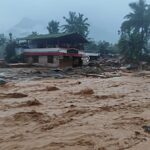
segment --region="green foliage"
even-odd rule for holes
[[[90,41],[85,47],[86,51],[88,52],[99,53],[103,56],[109,54],[115,54],[119,52],[118,49],[118,45],[109,43],[109,42],[104,41],[100,41],[97,43],[94,41]]]
[[[4,45],[6,42],[6,38],[3,36],[5,35],[1,36],[0,37],[0,46]]]
[[[11,42],[12,40],[12,33],[9,33],[9,36]]]
[[[150,5],[147,4],[145,0],[139,0],[138,2],[130,3],[129,5],[132,11],[132,12],[125,16],[125,18],[126,20],[122,23],[121,28],[121,36],[119,42],[120,51],[123,56],[124,56],[124,60],[127,62],[134,63],[138,63],[141,61],[142,55],[147,53],[148,49],[147,49],[149,37],[150,37]]]
[[[0,60],[2,58],[3,60],[4,56],[4,52],[5,48],[6,45],[0,45]]]
[[[16,63],[21,63],[25,62],[25,59],[24,54],[20,54],[22,55],[17,55],[15,56],[13,61]]]
[[[135,64],[139,63],[140,59],[141,60],[143,52],[144,54],[144,49],[142,49],[142,47],[141,34],[137,33],[132,33],[134,34],[126,35],[122,35],[120,39],[119,44],[120,51],[123,56],[123,59],[128,63],[137,63]]]
[[[16,42],[15,41],[11,41],[6,45],[5,52],[5,59],[8,63],[12,63],[16,62],[16,51],[15,50],[16,46]]]
[[[3,33],[2,35],[1,33],[0,38],[0,58],[3,58],[4,56],[4,51],[6,44],[6,39]]]
[[[56,21],[53,20],[49,22],[47,27],[47,31],[48,30],[50,34],[55,34],[59,33],[59,25],[60,23]]]
[[[94,41],[91,41],[87,44],[86,44],[85,48],[86,52],[99,52],[98,44]]]
[[[101,41],[98,43],[99,51],[102,56],[108,54],[110,49],[110,43],[105,41]]]
[[[36,32],[34,30],[30,36],[37,36],[39,34]]]
[[[64,17],[63,17],[66,22],[66,24],[61,27],[63,27],[63,31],[66,32],[70,33],[71,32],[76,32],[80,34],[85,37],[87,37],[89,33],[89,26],[90,26],[88,22],[88,18],[85,18],[83,14],[79,13],[78,14],[75,12],[69,12],[69,16],[68,18]]]
[[[126,19],[122,24],[121,28],[122,32],[130,33],[139,32],[137,33],[141,33],[144,35],[142,36],[147,36],[149,34],[150,18],[149,19],[150,15],[150,6],[147,4],[146,4],[145,0],[139,0],[138,2],[130,3],[129,5],[132,11],[132,12],[125,16],[125,20]]]

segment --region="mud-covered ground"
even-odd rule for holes
[[[135,76],[132,74],[127,74],[122,76],[107,79],[95,78],[61,79],[43,79],[31,81],[24,80],[15,82],[10,82],[6,85],[0,88],[0,150],[78,150],[150,150],[150,134],[144,131],[143,127],[141,126],[150,125],[150,76]]]

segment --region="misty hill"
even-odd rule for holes
[[[27,36],[33,32],[37,32],[41,34],[47,33],[46,27],[46,23],[44,23],[40,21],[34,20],[27,18],[23,18],[20,22],[7,31],[7,34],[11,32],[12,33],[14,37],[22,37]]]
[[[22,20],[6,32],[7,36],[10,32],[12,33],[14,37],[23,37],[27,36],[33,32],[37,32],[41,34],[47,34],[48,32],[46,28],[48,23],[48,21],[46,22],[31,19],[27,18],[23,18]],[[91,38],[97,41],[103,40],[111,42],[116,42],[117,40],[117,33],[112,32],[112,29],[106,26],[108,25],[103,26],[105,25],[102,24],[101,26],[95,25],[95,26],[91,24],[90,31],[89,39],[90,38]]]

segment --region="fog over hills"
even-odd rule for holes
[[[14,37],[23,37],[27,36],[33,32],[36,32],[40,34],[47,34],[48,32],[46,28],[48,23],[48,21],[46,22],[32,19],[28,18],[23,18],[23,19],[4,33],[6,34],[8,35],[10,32],[12,33]],[[112,31],[107,29],[107,26],[103,27],[97,26],[95,26],[91,24],[90,29],[89,39],[90,37],[91,39],[99,41],[100,40],[107,40],[113,42],[117,40],[117,35],[116,37],[117,31],[116,32],[116,33]],[[63,21],[62,25],[64,23]]]
[[[68,16],[69,11],[79,12],[85,15],[89,20],[89,24],[91,25],[90,29],[90,33],[89,37],[94,39],[97,41],[101,40],[105,40],[111,42],[117,42],[118,38],[118,31],[123,20],[123,17],[131,11],[129,8],[128,4],[138,0],[93,0],[95,1],[87,0],[0,0],[0,19],[1,17],[0,26],[0,33],[5,33],[8,35],[9,32],[12,32],[16,36],[24,36],[31,33],[32,31],[36,31],[39,33],[48,33],[46,27],[49,21],[53,19],[58,21],[62,24],[64,23],[63,16]],[[148,3],[150,3],[150,0],[147,0]]]
[[[10,29],[7,31],[6,30],[6,34],[9,34],[10,32],[12,33],[14,37],[23,37],[27,36],[33,32],[37,32],[41,34],[47,33],[46,27],[46,23],[45,23],[41,21],[33,20],[29,18],[23,18],[22,20]]]

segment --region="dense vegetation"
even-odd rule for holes
[[[4,52],[6,45],[6,39],[2,33],[0,36],[0,59],[4,57]]]
[[[76,12],[69,12],[69,18],[63,17],[66,22],[66,24],[61,27],[63,27],[63,31],[68,33],[69,32],[76,32],[81,34],[82,36],[87,37],[89,33],[89,26],[90,26],[88,22],[88,18],[85,18],[83,14],[79,13],[80,14],[76,14]]]
[[[145,0],[139,0],[138,2],[130,3],[129,5],[132,11],[132,12],[126,15],[125,17],[125,21],[122,23],[121,28],[121,34],[120,38],[119,43],[120,52],[124,58],[125,61],[129,63],[133,63],[140,64],[141,61],[145,61],[145,55],[147,55],[148,57],[149,51],[149,47],[150,29],[150,5],[147,4]]]
[[[11,32],[9,35],[9,39],[4,37],[5,36],[1,36],[0,39],[0,58],[5,58],[5,60],[9,63],[14,63],[23,62],[24,60],[23,55],[17,55],[16,52],[15,47],[16,49],[16,41],[17,40],[13,39]]]
[[[59,33],[59,25],[60,23],[56,21],[53,20],[49,22],[47,28],[47,29],[49,32],[49,34],[55,34]]]
[[[92,52],[101,54],[101,56],[105,56],[104,57],[109,54],[115,54],[119,53],[118,47],[117,44],[112,44],[108,42],[104,41],[94,42],[96,41],[90,41],[85,47],[86,52]]]
[[[73,12],[69,12],[69,17],[63,17],[66,23],[65,24],[60,26],[60,22],[56,21],[53,20],[48,23],[48,27],[47,28],[50,34],[59,33],[63,32],[68,33],[76,32],[82,35],[83,37],[88,38],[89,33],[89,29],[90,25],[88,22],[88,18],[83,15],[84,14]],[[117,47],[117,46],[105,41],[101,41],[97,42],[89,40],[90,42],[85,46],[85,50],[88,52],[102,53],[101,54],[102,56],[107,54],[110,53],[112,54],[117,53],[118,48]]]
[[[65,19],[66,24],[60,26],[60,22],[58,21],[51,20],[48,24],[47,29],[48,30],[50,34],[56,34],[60,32],[70,33],[75,32],[79,33],[80,34],[85,37],[87,37],[89,33],[89,26],[90,26],[88,22],[88,18],[84,17],[84,15],[80,13],[78,14],[75,12],[69,12],[69,17],[67,18],[68,17],[63,17],[64,21]]]
[[[124,17],[124,20],[119,31],[120,37],[118,44],[112,44],[108,42],[104,41],[101,41],[97,42],[93,40],[92,40],[88,37],[89,33],[89,29],[90,25],[88,21],[88,18],[83,15],[84,14],[73,12],[69,12],[69,13],[68,17],[63,17],[63,18],[65,22],[63,25],[60,25],[60,22],[55,20],[51,20],[48,24],[47,29],[49,33],[49,34],[66,33],[76,32],[80,34],[86,38],[89,39],[89,43],[85,46],[85,50],[88,52],[94,52],[99,53],[104,57],[109,54],[116,54],[116,53],[121,55],[125,63],[132,63],[139,64],[143,61],[150,61],[150,46],[149,42],[150,36],[150,5],[145,2],[147,1],[143,0],[138,0],[138,2],[134,2],[129,4],[130,8],[131,8],[131,12]],[[14,62],[16,59],[15,45],[16,45],[15,41],[12,38],[12,34],[9,34],[9,39],[4,38],[0,38],[0,54],[1,56],[4,50],[5,52],[5,59],[9,62]],[[33,33],[29,36],[35,36],[39,34],[36,32],[31,32]]]

